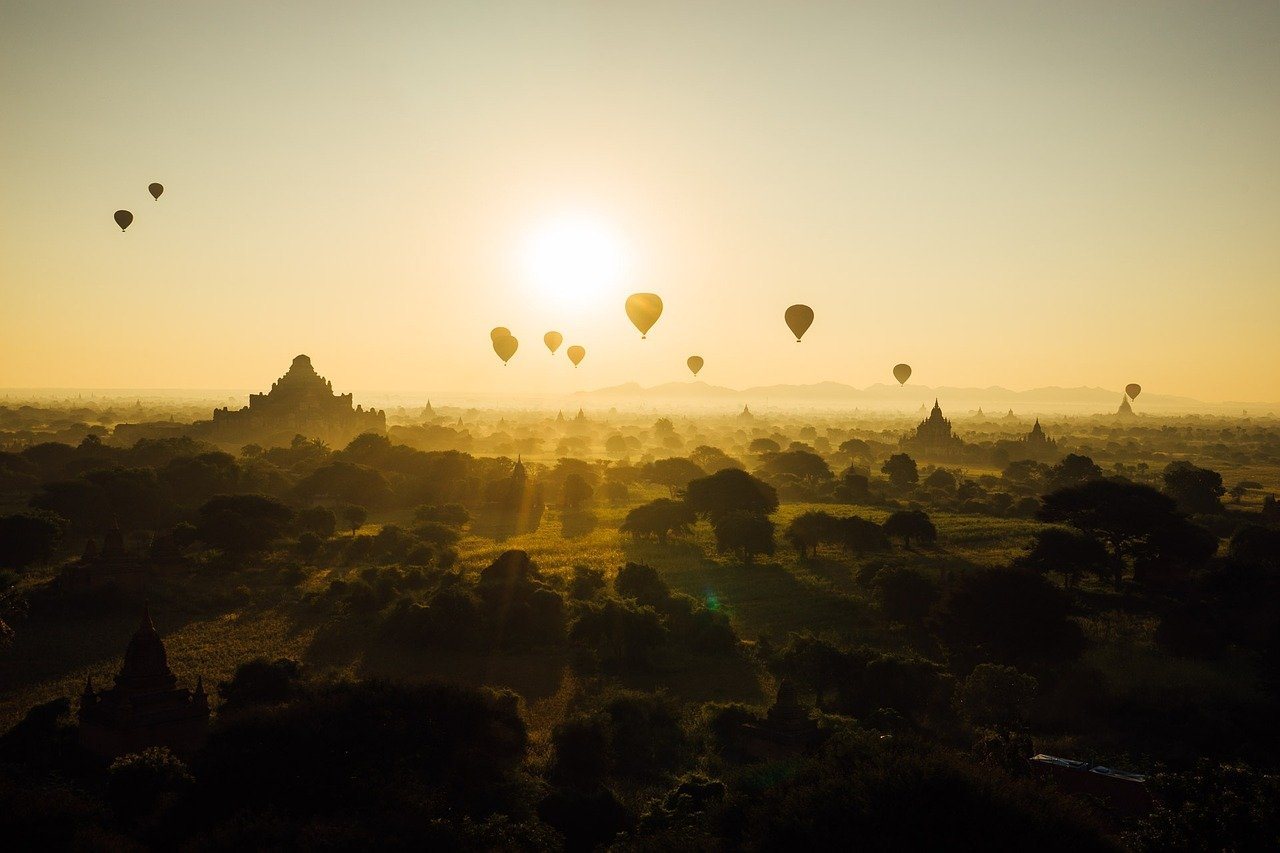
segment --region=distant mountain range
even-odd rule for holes
[[[987,414],[1002,414],[1011,408],[1017,413],[1054,412],[1116,412],[1124,392],[1096,387],[1042,387],[1017,392],[997,385],[986,388],[876,384],[862,389],[836,382],[755,386],[740,390],[695,381],[667,383],[646,388],[634,382],[577,393],[579,399],[614,402],[633,401],[639,403],[667,401],[698,405],[739,404],[767,407],[780,404],[830,408],[866,408],[882,410],[913,411],[938,399],[944,410],[959,414],[982,407]],[[1208,403],[1192,398],[1143,392],[1133,404],[1135,411],[1239,414],[1245,410],[1261,416],[1280,409],[1280,404],[1253,402]]]

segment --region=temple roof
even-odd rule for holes
[[[148,690],[172,688],[177,680],[168,665],[166,649],[154,625],[148,609],[144,606],[141,624],[131,639],[126,650],[122,667],[115,680],[115,687],[132,690]]]

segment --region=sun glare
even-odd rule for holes
[[[603,297],[621,290],[628,272],[629,258],[626,246],[618,233],[605,222],[592,217],[577,216],[561,218],[545,222],[532,231],[524,241],[520,257],[521,268],[531,285],[542,295],[566,307],[577,307],[597,302]]]

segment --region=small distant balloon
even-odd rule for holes
[[[567,350],[567,356],[576,368],[585,357],[586,351],[584,347],[577,345],[572,345]]]
[[[799,342],[814,320],[814,312],[808,305],[796,304],[787,308],[784,317],[788,327]]]
[[[895,378],[901,385],[905,385],[912,373],[912,368],[908,365],[904,363],[899,363],[893,369],[893,374]]]
[[[132,213],[127,210],[117,210],[114,214],[114,220],[123,233],[130,225],[134,218]]]
[[[695,377],[704,365],[704,359],[699,356],[695,355],[689,357],[687,360],[687,365]]]
[[[1142,390],[1141,386],[1136,383],[1131,383],[1126,386],[1125,392],[1131,400],[1136,400]]]
[[[491,340],[496,342],[501,337],[506,337],[511,335],[510,330],[505,327],[494,327],[490,333]]]
[[[661,299],[658,295],[651,293],[637,293],[629,296],[626,301],[625,308],[627,315],[633,324],[642,334],[642,340],[646,337],[648,332],[659,319],[663,310],[663,304]]]
[[[518,340],[509,334],[493,338],[493,349],[503,362],[504,367],[517,351],[518,345]]]
[[[163,185],[157,182],[154,182],[148,185],[148,190],[154,199],[157,201],[164,191]]]
[[[563,343],[563,335],[555,331],[549,331],[544,336],[544,343],[553,355]]]

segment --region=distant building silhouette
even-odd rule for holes
[[[935,403],[928,417],[918,425],[914,434],[903,439],[901,443],[903,448],[922,456],[944,457],[953,456],[960,452],[963,447],[963,442],[958,436],[954,435],[951,421],[944,416],[936,398]]]
[[[758,723],[747,723],[743,730],[746,753],[759,760],[780,760],[800,754],[820,741],[822,736],[817,722],[812,715],[812,709],[803,706],[799,703],[795,686],[790,680],[783,680],[778,687],[774,704],[769,708],[765,719]]]
[[[129,642],[121,669],[110,689],[95,690],[90,676],[82,692],[79,711],[79,740],[84,747],[106,758],[137,752],[152,746],[165,746],[180,755],[189,755],[197,750],[207,734],[210,710],[202,679],[198,679],[195,690],[180,689],[167,661],[167,652],[148,612],[145,608],[141,624]]]
[[[237,410],[225,408],[215,410],[211,421],[198,422],[192,427],[195,436],[223,443],[255,442],[266,445],[275,444],[286,445],[297,434],[319,439],[335,446],[343,446],[359,435],[370,432],[382,434],[386,431],[386,412],[352,405],[352,394],[335,395],[331,383],[315,371],[308,356],[297,355],[289,369],[272,387],[268,393],[250,395],[248,406]]]
[[[748,406],[744,404],[744,407],[742,411],[737,417],[741,420],[750,420],[754,419],[754,415],[750,411]]]
[[[1058,461],[1060,454],[1056,440],[1049,438],[1037,419],[1028,434],[1024,437],[1015,441],[1008,440],[997,442],[996,448],[1003,453],[1005,459],[1012,461],[1026,459],[1042,462]]]
[[[1129,400],[1127,396],[1122,396],[1122,400],[1116,415],[1122,417],[1134,417],[1135,415],[1131,407]]]

